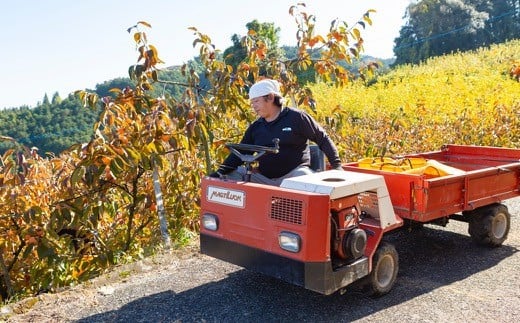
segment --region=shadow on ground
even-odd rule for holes
[[[379,298],[367,297],[358,291],[352,290],[343,295],[337,293],[330,296],[325,296],[261,275],[244,270],[234,272],[222,280],[205,284],[184,292],[176,293],[169,291],[141,298],[127,304],[118,310],[88,317],[78,322],[163,322],[180,321],[184,322],[203,321],[235,322],[254,321],[292,321],[308,322],[325,321],[351,321],[363,318],[389,307],[397,305],[439,288],[464,279],[474,274],[495,266],[503,260],[515,254],[518,250],[508,245],[491,249],[474,245],[467,235],[427,227],[413,232],[400,231],[390,236],[388,240],[396,245],[400,259],[400,270],[396,284],[389,294]]]

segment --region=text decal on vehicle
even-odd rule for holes
[[[207,191],[207,201],[228,205],[230,206],[244,208],[245,204],[245,193],[242,191],[232,190],[224,188],[216,187],[212,186],[208,186]]]

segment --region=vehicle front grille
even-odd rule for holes
[[[271,204],[270,217],[275,220],[277,220],[288,223],[297,224],[303,224],[303,203],[301,200],[297,200],[280,197],[273,196],[271,199]]]

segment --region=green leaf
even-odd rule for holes
[[[129,77],[131,80],[135,80],[136,79],[135,70],[135,65],[133,65],[129,67],[128,72]]]
[[[118,156],[118,157],[112,159],[109,166],[110,167],[110,171],[114,174],[114,176],[118,177],[118,176],[124,169],[124,163],[122,162],[121,157]]]
[[[49,246],[43,241],[39,244],[37,248],[37,253],[39,258],[42,259],[49,258],[56,255],[54,249]]]
[[[85,174],[85,170],[84,167],[80,166],[81,167],[77,167],[73,172],[71,176],[71,184],[73,184],[73,185],[80,182]]]

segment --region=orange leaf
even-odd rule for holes
[[[335,39],[337,41],[341,41],[343,39],[343,35],[340,33],[336,31],[337,32],[333,32],[332,35]]]
[[[309,40],[309,46],[312,47],[315,45],[319,42],[324,42],[324,40],[322,36],[319,35],[314,37]]]
[[[103,164],[105,165],[109,165],[111,160],[112,159],[106,156],[103,156],[102,159]]]
[[[150,28],[152,27],[150,24],[144,21],[140,21],[136,24],[141,24],[146,26]]]
[[[265,50],[264,48],[260,48],[256,50],[256,53],[259,59],[264,59],[265,57]]]

